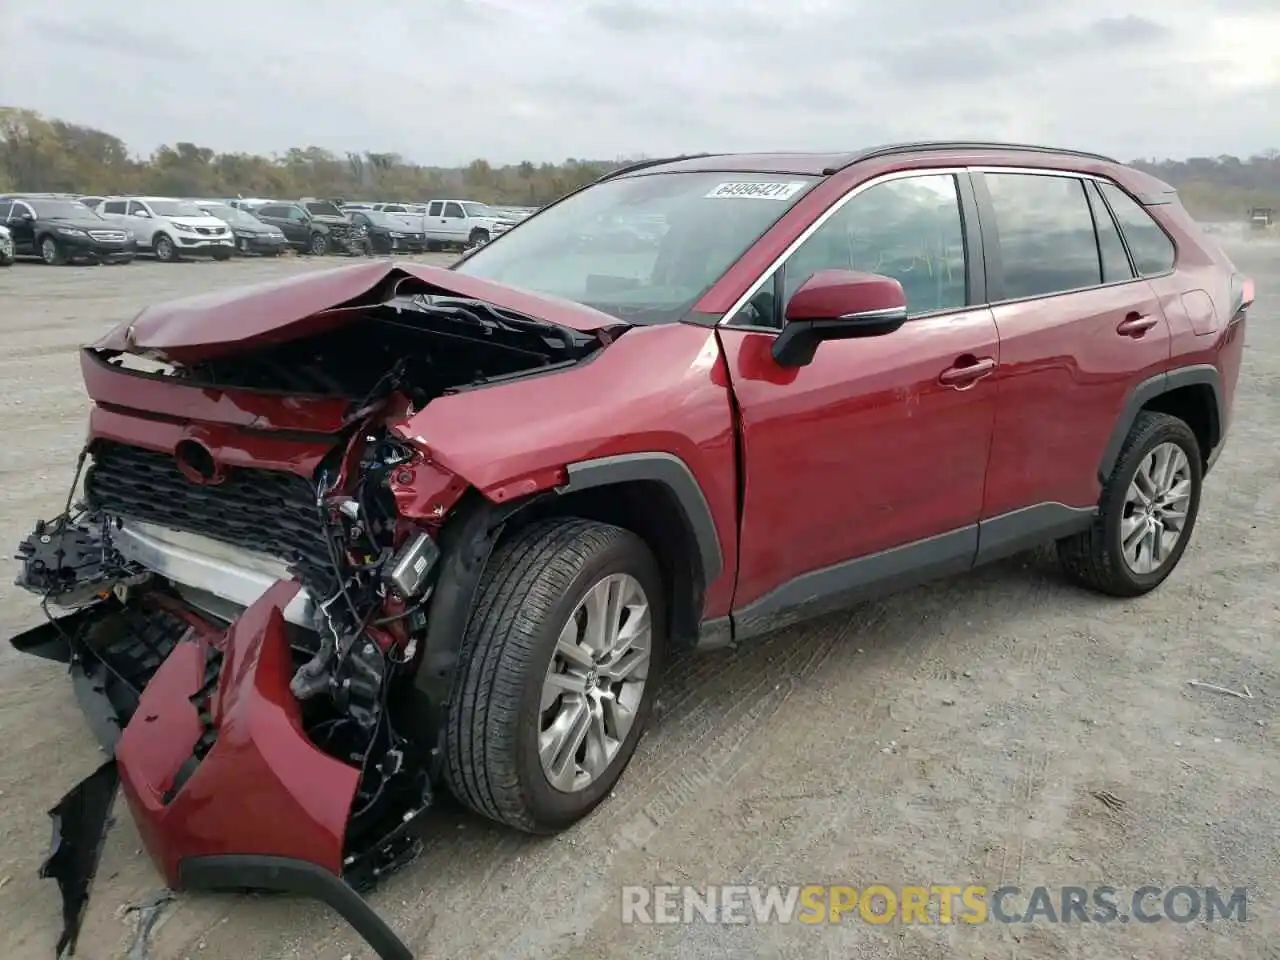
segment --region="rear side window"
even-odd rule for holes
[[[1128,281],[1134,277],[1125,246],[1115,222],[1106,205],[1102,200],[1096,184],[1089,182],[1086,187],[1096,226],[1103,282],[1112,283]]]
[[[1163,274],[1173,269],[1176,257],[1176,250],[1172,241],[1151,215],[1124,191],[1110,184],[1102,184],[1101,190],[1116,217],[1140,276],[1148,277]]]
[[[1013,173],[987,173],[984,178],[993,203],[1004,282],[1004,299],[1015,299],[1049,295],[1098,286],[1102,276],[1093,220],[1082,181],[1071,177]]]
[[[0,201],[0,222],[8,219],[13,209],[13,205],[11,201]]]
[[[440,216],[442,209],[442,202],[431,202],[428,208],[428,216]]]
[[[114,214],[125,214],[127,206],[126,201],[109,201],[104,204],[104,212]]]

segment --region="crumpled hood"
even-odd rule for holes
[[[185,364],[287,341],[353,320],[359,310],[403,295],[424,294],[449,295],[479,300],[544,321],[588,333],[627,326],[623,321],[590,307],[434,267],[379,260],[297,275],[263,284],[216,291],[149,307],[90,346],[94,349],[134,353]]]

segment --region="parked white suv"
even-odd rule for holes
[[[174,262],[186,255],[207,255],[219,260],[229,259],[234,253],[235,243],[232,231],[224,221],[212,216],[191,201],[158,197],[112,197],[102,201],[95,209],[105,218],[125,225],[135,233],[140,251],[148,251],[164,262]]]
[[[429,247],[443,245],[473,246],[486,243],[510,229],[515,224],[512,220],[501,216],[486,204],[474,201],[454,200],[435,200],[429,202],[424,219],[424,231]]]

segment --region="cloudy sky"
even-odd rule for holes
[[[1245,154],[1280,145],[1280,0],[789,0],[224,0],[201,4],[165,0],[0,0],[0,104],[23,106],[113,132],[142,154],[163,142],[190,140],[220,150],[275,152],[296,145],[395,151],[419,162],[453,165],[481,156],[502,162],[716,150],[843,149],[892,140],[957,137],[1048,142],[1132,157]]]

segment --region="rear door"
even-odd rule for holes
[[[974,185],[981,209],[991,303],[1000,338],[1001,364],[996,376],[997,412],[983,511],[984,520],[1000,518],[982,552],[997,551],[1004,535],[1044,540],[1046,523],[1059,516],[1066,527],[1078,522],[1071,508],[1092,509],[1100,493],[1099,467],[1127,396],[1136,383],[1162,370],[1170,354],[1170,331],[1155,290],[1136,272],[1114,221],[1098,193],[1093,178],[1052,171],[1003,170],[994,168],[974,172]]]

